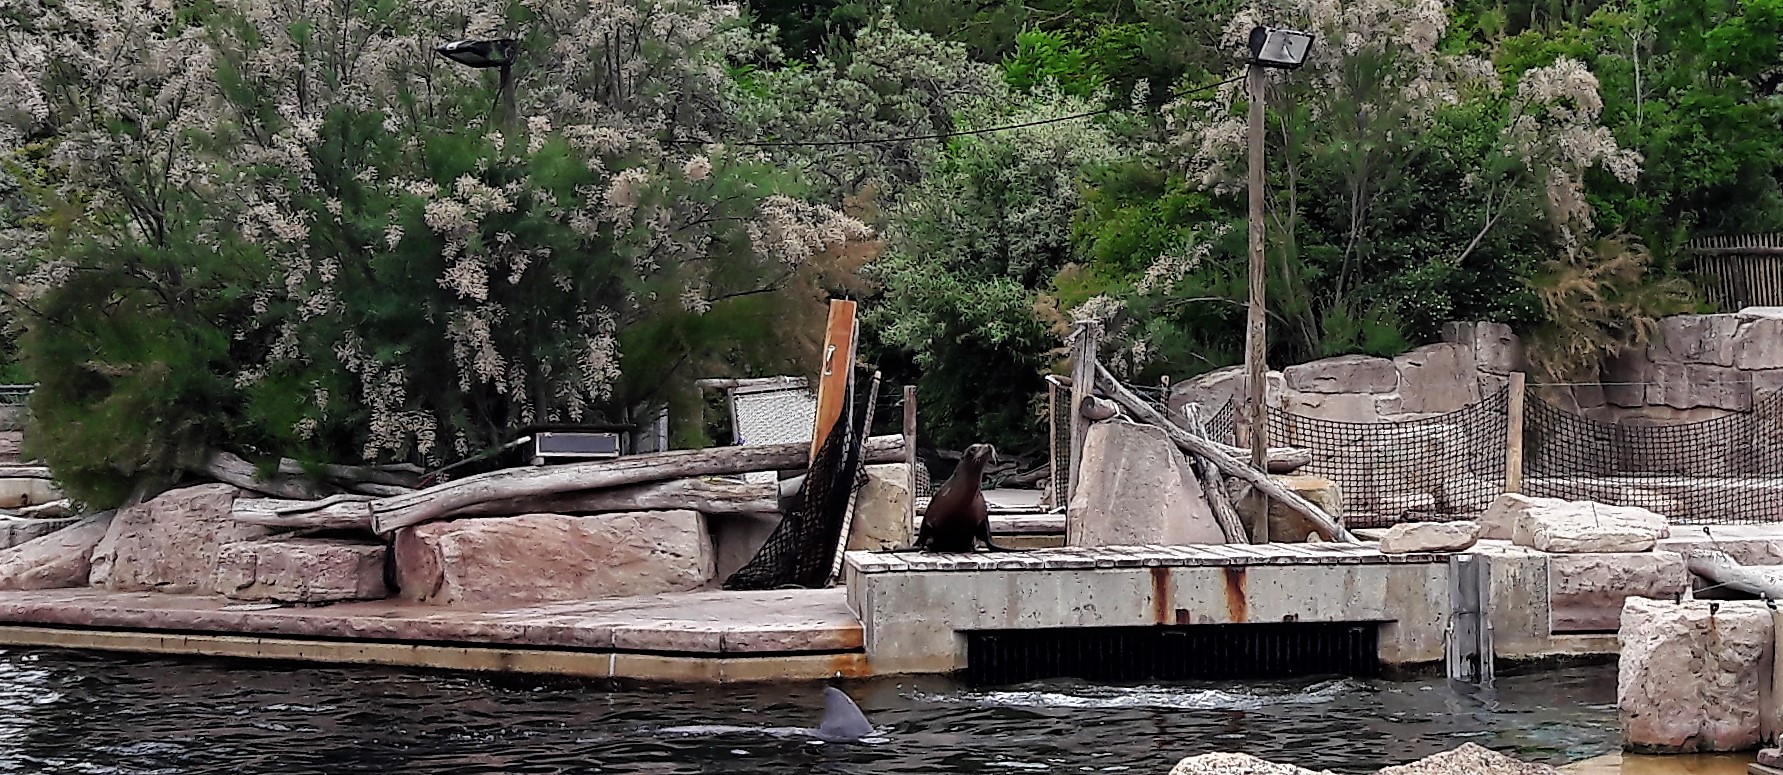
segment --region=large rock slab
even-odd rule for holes
[[[1296,766],[1271,762],[1247,754],[1231,753],[1211,753],[1181,759],[1170,772],[1170,775],[1330,775],[1329,771],[1313,771]]]
[[[1731,365],[1744,370],[1774,369],[1783,368],[1783,319],[1772,315],[1742,315],[1738,316],[1740,324],[1732,346],[1733,356]]]
[[[1736,341],[1741,321],[1737,315],[1675,315],[1659,320],[1657,335],[1648,349],[1649,356],[1655,363],[1697,364],[1728,367],[1734,365]]]
[[[1478,402],[1480,398],[1476,368],[1471,347],[1446,343],[1420,347],[1395,358],[1394,362],[1400,374],[1399,398],[1395,407],[1383,407],[1383,414],[1423,414],[1452,412]]]
[[[60,490],[56,488],[53,482],[47,479],[31,477],[0,477],[0,508],[19,509],[55,501],[64,497]]]
[[[914,537],[910,510],[913,498],[909,485],[909,468],[904,463],[866,466],[866,480],[858,493],[846,551],[880,551],[911,546]]]
[[[1501,540],[1507,537],[1516,544],[1547,552],[1568,553],[1609,552],[1643,552],[1652,549],[1659,538],[1669,537],[1669,527],[1665,517],[1643,508],[1528,496],[1507,492],[1499,496],[1480,518],[1484,538]]]
[[[1282,371],[1287,387],[1298,391],[1318,393],[1358,393],[1375,394],[1390,393],[1398,388],[1399,374],[1393,361],[1383,358],[1358,355],[1347,355],[1286,367]]]
[[[1620,643],[1618,701],[1624,748],[1641,753],[1678,753],[1752,750],[1761,743],[1761,694],[1769,685],[1773,626],[1772,613],[1757,601],[1689,601],[1678,603],[1633,597],[1625,602],[1618,639]]]
[[[1159,428],[1120,421],[1094,423],[1088,433],[1081,462],[1079,486],[1067,509],[1066,546],[1167,545],[1225,543],[1200,485],[1186,458]]]
[[[111,511],[82,519],[74,525],[34,540],[0,551],[0,590],[32,590],[83,587],[88,584],[91,555],[107,533],[114,515]]]
[[[1733,411],[1745,411],[1750,409],[1753,395],[1752,373],[1738,369],[1705,365],[1660,363],[1655,365],[1653,373],[1654,384],[1648,386],[1647,397],[1648,404],[1662,404],[1678,409],[1712,408]]]
[[[1330,479],[1309,475],[1271,475],[1274,482],[1301,496],[1340,522],[1345,514],[1345,503],[1339,485]],[[1268,499],[1269,540],[1276,543],[1294,543],[1305,542],[1318,534],[1315,528],[1304,516],[1273,499]],[[1238,512],[1248,525],[1255,520],[1254,510],[1257,500],[1251,497],[1252,488],[1240,480],[1228,479],[1229,494]]]
[[[1478,538],[1479,526],[1472,522],[1459,521],[1442,523],[1429,522],[1421,523],[1402,523],[1394,525],[1386,531],[1379,544],[1379,550],[1386,554],[1402,554],[1424,552],[1455,552],[1464,550],[1474,545]]]
[[[1524,364],[1523,348],[1519,338],[1508,325],[1502,323],[1482,322],[1450,322],[1443,327],[1443,338],[1445,342],[1460,345],[1472,351],[1477,369],[1484,374],[1505,375],[1521,370]]]
[[[1277,405],[1285,411],[1296,415],[1340,422],[1363,423],[1379,422],[1382,418],[1381,404],[1396,401],[1393,396],[1387,395],[1340,393],[1319,393],[1285,390],[1279,396]]]
[[[1625,602],[1630,597],[1670,600],[1689,589],[1690,579],[1682,554],[1666,551],[1632,553],[1554,554],[1549,557],[1549,604],[1554,632],[1613,632],[1618,629]]]
[[[583,600],[698,590],[714,580],[714,552],[701,513],[690,511],[654,511],[578,517],[542,514],[429,523],[398,531],[395,544],[396,578],[402,598],[437,605],[496,606],[527,602]]]
[[[22,544],[50,534],[56,531],[73,525],[81,521],[79,517],[39,518],[0,516],[0,548],[8,548]]]
[[[178,594],[209,591],[215,579],[220,548],[223,544],[263,539],[271,534],[270,529],[234,522],[229,515],[238,491],[230,485],[212,484],[169,491],[147,502],[119,510],[103,540],[93,552],[89,582],[94,586],[119,591],[153,591]]]
[[[379,543],[321,539],[271,539],[263,541],[238,542],[220,546],[213,592],[228,598],[242,600],[266,600],[291,603],[317,603],[381,599],[389,595],[385,579],[387,547]]]
[[[1472,743],[1466,743],[1450,751],[1433,755],[1408,764],[1383,768],[1375,775],[1558,775],[1562,771],[1549,765],[1525,762]]]

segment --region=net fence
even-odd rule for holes
[[[1749,411],[1697,422],[1640,425],[1602,422],[1558,408],[1531,391],[1525,409],[1523,491],[1530,495],[1642,507],[1666,516],[1673,524],[1752,524],[1783,521],[1783,393],[1758,393]]]
[[[1345,505],[1344,523],[1351,528],[1384,527],[1403,522],[1452,521],[1479,515],[1505,488],[1509,392],[1503,389],[1479,402],[1450,413],[1412,420],[1377,422],[1349,422],[1309,417],[1272,407],[1268,414],[1270,445],[1311,449],[1314,461],[1297,472],[1329,479],[1337,484]]]
[[[864,403],[874,399],[870,392],[855,390],[860,375],[850,374],[848,393],[852,406],[822,444],[785,516],[750,561],[732,575],[721,585],[728,590],[757,590],[791,588],[816,588],[826,586],[832,573],[845,524],[848,500],[863,477],[864,440],[871,429],[865,426],[869,414]]]

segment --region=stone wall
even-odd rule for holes
[[[1507,325],[1488,323],[1452,323],[1445,327],[1444,342],[1421,347],[1391,359],[1354,354],[1324,359],[1269,372],[1269,404],[1303,416],[1350,422],[1371,422],[1421,418],[1459,410],[1502,388],[1522,362],[1521,345]],[[1236,366],[1214,371],[1179,384],[1171,390],[1170,405],[1175,410],[1190,402],[1200,402],[1212,412],[1229,400],[1242,402],[1246,381],[1242,366]]]

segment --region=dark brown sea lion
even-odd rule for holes
[[[987,505],[981,490],[986,464],[995,458],[995,448],[987,444],[974,444],[966,450],[954,472],[936,491],[929,502],[914,545],[917,551],[944,552],[975,552],[977,542],[982,541],[989,551],[1010,551],[991,542]]]

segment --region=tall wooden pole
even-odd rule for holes
[[[1522,479],[1524,463],[1523,441],[1526,377],[1523,372],[1513,372],[1509,378],[1507,415],[1507,446],[1505,492],[1512,493],[1522,493]]]
[[[1268,446],[1266,416],[1266,394],[1267,390],[1265,292],[1266,265],[1264,231],[1265,208],[1264,179],[1265,69],[1253,63],[1248,69],[1247,78],[1249,98],[1248,139],[1248,165],[1249,293],[1246,347],[1249,434],[1253,465],[1260,471],[1266,471]],[[1254,509],[1255,523],[1251,526],[1254,543],[1268,543],[1268,499],[1258,492]]]

